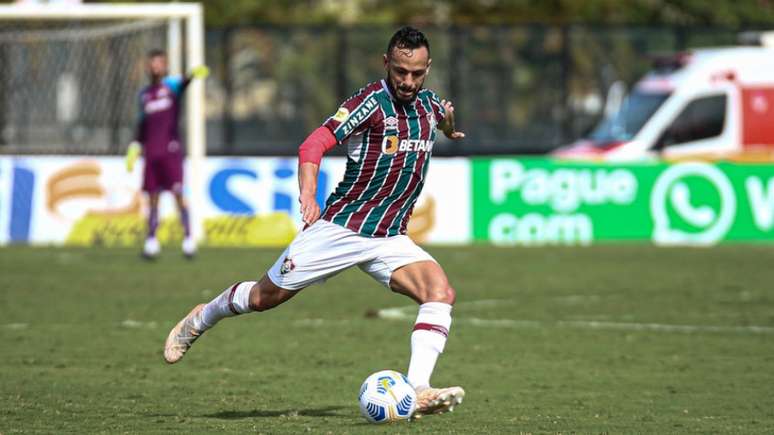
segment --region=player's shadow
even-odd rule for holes
[[[341,406],[330,406],[322,408],[300,409],[272,410],[233,411],[223,411],[210,414],[202,415],[202,417],[232,420],[235,419],[254,418],[277,417],[292,417],[296,416],[311,417],[344,417],[336,411],[344,408]]]

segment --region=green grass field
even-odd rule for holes
[[[386,367],[406,371],[410,333],[416,310],[408,299],[385,290],[356,268],[312,288],[275,310],[226,320],[202,337],[181,363],[170,367],[161,360],[162,345],[170,327],[196,303],[206,301],[234,281],[258,278],[280,250],[205,250],[191,263],[169,249],[157,263],[142,262],[133,250],[0,248],[0,433],[320,433],[343,434],[382,433],[658,433],[774,433],[774,249],[758,246],[723,247],[710,249],[672,249],[631,246],[604,246],[591,248],[502,249],[485,247],[429,249],[445,268],[459,294],[450,339],[433,378],[436,385],[459,384],[467,389],[466,401],[454,413],[396,425],[369,426],[359,414],[356,397],[360,383],[369,373]],[[367,315],[375,310],[387,309],[386,318]]]

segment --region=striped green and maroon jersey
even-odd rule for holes
[[[402,104],[393,98],[386,83],[382,80],[368,85],[344,102],[335,115],[329,118],[323,125],[332,131],[340,143],[345,143],[349,138],[347,163],[344,178],[329,197],[321,218],[348,228],[364,236],[373,237],[386,237],[406,233],[407,224],[424,183],[436,135],[436,127],[445,115],[445,111],[436,95],[430,90],[422,89],[413,102]]]

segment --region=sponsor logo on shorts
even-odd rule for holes
[[[291,258],[286,257],[283,262],[282,266],[280,268],[280,273],[281,275],[285,275],[294,270],[295,266]]]
[[[410,139],[405,139],[399,140],[397,136],[385,136],[382,143],[382,152],[389,155],[398,152],[431,152],[435,141],[430,140]]]

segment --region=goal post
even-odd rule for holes
[[[144,3],[140,4],[38,4],[0,5],[0,23],[10,21],[21,22],[27,20],[39,22],[52,21],[77,21],[81,22],[115,20],[155,20],[164,19],[167,23],[167,50],[170,55],[170,72],[174,74],[187,72],[195,66],[204,64],[204,34],[203,11],[201,4],[195,3]],[[186,92],[186,126],[188,154],[191,159],[202,159],[206,153],[205,134],[204,86],[200,80],[194,80]],[[180,56],[183,37],[185,41],[185,69],[181,70]],[[185,34],[181,37],[181,24],[184,24]]]
[[[170,74],[179,75],[205,63],[203,6],[198,3],[75,4],[0,4],[0,154],[121,154],[133,136],[135,121],[138,114],[137,95],[146,79],[140,67],[149,48],[165,48],[168,54]],[[188,169],[186,185],[199,189],[206,151],[204,80],[193,80],[186,89],[184,122]],[[202,231],[195,216],[200,206],[194,203],[191,210],[192,231],[198,240]],[[201,195],[188,195],[193,202]]]

